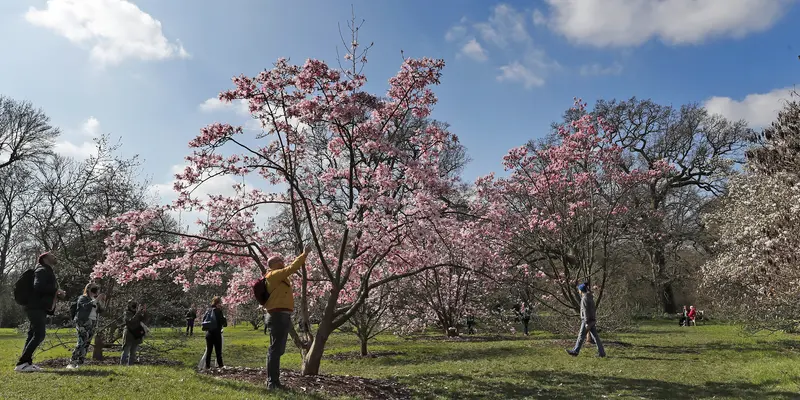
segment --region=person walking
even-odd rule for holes
[[[186,331],[186,336],[193,336],[193,329],[195,321],[197,317],[197,313],[194,304],[192,304],[185,316],[187,324]]]
[[[44,253],[38,257],[38,264],[34,270],[33,284],[25,306],[25,312],[29,322],[29,329],[22,353],[16,365],[14,370],[18,372],[37,372],[42,369],[38,366],[33,364],[33,354],[46,336],[46,320],[48,315],[53,315],[57,300],[65,298],[66,293],[60,289],[54,271],[58,264],[56,257],[49,253]]]
[[[135,365],[137,351],[143,340],[146,334],[143,324],[147,317],[146,305],[140,304],[133,300],[129,300],[127,308],[124,313],[123,318],[125,325],[123,332],[123,347],[120,362],[121,365]]]
[[[687,317],[686,325],[688,326],[695,325],[696,327],[696,310],[694,306],[690,306],[690,308],[688,312]]]
[[[523,302],[521,307],[520,316],[521,321],[523,326],[523,332],[525,336],[529,336],[529,324],[531,319],[532,313],[530,308],[527,303]]]
[[[105,294],[99,294],[99,287],[92,283],[86,285],[82,295],[77,299],[76,310],[74,320],[77,336],[77,343],[72,355],[70,363],[67,367],[69,369],[77,368],[84,364],[86,355],[97,326],[98,314],[104,311]]]
[[[267,262],[269,270],[265,275],[267,286],[270,296],[265,306],[268,313],[266,325],[270,333],[270,343],[267,360],[268,389],[282,389],[283,387],[280,382],[280,358],[284,354],[289,332],[293,328],[291,319],[294,305],[294,299],[290,276],[298,271],[304,264],[311,249],[311,244],[305,246],[303,253],[296,257],[290,266],[286,267],[283,258],[279,256],[270,257]]]
[[[214,296],[209,307],[204,316],[202,323],[202,328],[206,333],[206,344],[205,369],[210,369],[211,365],[211,359],[212,349],[216,354],[217,368],[224,368],[222,353],[222,329],[227,326],[227,321],[221,308],[221,298],[218,296]]]
[[[572,350],[566,350],[568,354],[574,357],[578,355],[586,339],[586,333],[589,332],[597,345],[599,357],[606,357],[605,351],[596,329],[596,309],[592,294],[587,284],[582,283],[577,288],[581,296],[580,310],[581,322],[581,326],[575,346]]]

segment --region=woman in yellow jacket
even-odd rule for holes
[[[280,357],[284,354],[289,332],[292,326],[291,318],[294,306],[294,299],[290,276],[298,271],[304,264],[311,248],[308,244],[302,253],[286,268],[283,258],[279,256],[270,257],[267,263],[269,270],[265,275],[268,291],[270,295],[265,307],[268,313],[266,325],[270,332],[270,343],[267,362],[268,384],[268,389],[281,389],[280,378]]]

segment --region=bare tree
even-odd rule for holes
[[[637,193],[638,201],[649,209],[639,220],[651,234],[638,237],[637,241],[644,262],[650,266],[650,275],[644,278],[652,285],[664,313],[674,313],[677,309],[673,286],[675,282],[685,276],[684,264],[677,256],[681,250],[694,244],[701,233],[701,225],[698,217],[702,207],[711,199],[725,192],[727,183],[726,174],[738,163],[743,161],[743,151],[753,132],[744,121],[730,121],[719,115],[713,115],[697,104],[684,105],[679,108],[657,104],[651,100],[641,100],[634,97],[625,101],[597,101],[593,112],[610,123],[615,132],[615,140],[627,152],[626,169],[656,169],[663,160],[675,168],[665,176],[654,178]]]
[[[36,109],[30,102],[20,102],[4,96],[0,96],[0,170],[17,162],[24,161],[35,161],[40,160],[51,153],[53,141],[60,133],[58,129],[50,125],[50,120],[41,109]]]

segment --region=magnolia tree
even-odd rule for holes
[[[446,237],[452,248],[466,248],[471,239],[460,220],[449,215],[447,199],[459,180],[439,168],[443,152],[457,140],[453,134],[435,124],[408,131],[408,121],[428,117],[437,99],[430,87],[439,83],[444,61],[428,59],[405,59],[398,74],[389,80],[389,89],[382,99],[363,90],[367,78],[360,72],[367,58],[357,39],[357,26],[344,58],[351,61],[348,69],[335,69],[313,58],[300,67],[282,59],[255,77],[234,77],[234,89],[219,94],[222,101],[246,101],[252,116],[262,123],[263,131],[256,133],[218,122],[207,127],[189,144],[193,151],[186,159],[189,165],[176,178],[177,199],[170,205],[99,221],[94,229],[114,231],[106,242],[106,260],[95,267],[96,276],[114,276],[122,283],[168,273],[187,289],[200,284],[221,284],[223,265],[232,270],[225,302],[238,304],[250,300],[250,286],[264,271],[265,258],[272,252],[262,244],[268,242],[270,232],[253,222],[259,207],[276,203],[290,208],[292,229],[296,252],[308,240],[316,250],[295,280],[305,298],[324,302],[318,327],[303,352],[302,374],[318,374],[323,351],[330,334],[350,319],[373,291],[391,282],[454,263],[448,252],[429,253],[428,248],[444,240],[437,232],[453,232]],[[149,238],[160,231],[147,227],[149,222],[168,211],[199,210],[208,214],[207,220],[197,221],[198,233],[171,232],[180,238],[174,243],[160,243]],[[235,185],[236,196],[199,198],[194,193],[210,179],[226,175],[261,181],[265,185],[280,185],[284,188],[274,192],[252,186]],[[302,319],[307,320],[307,304],[301,304]]]
[[[722,310],[732,312],[756,328],[796,330],[800,312],[796,299],[800,292],[800,270],[796,267],[800,254],[800,217],[800,163],[800,104],[793,100],[780,112],[776,121],[759,136],[759,143],[748,152],[748,171],[733,180],[728,194],[720,200],[704,220],[717,238],[714,248],[715,258],[703,267],[704,285],[718,302],[717,306]]]
[[[502,245],[511,264],[525,269],[539,280],[534,297],[545,307],[562,314],[573,313],[579,309],[580,300],[575,289],[576,283],[588,281],[596,292],[598,306],[602,303],[605,285],[618,265],[614,250],[632,234],[632,222],[638,212],[633,193],[645,183],[669,169],[666,163],[656,164],[654,169],[623,169],[622,149],[612,142],[612,131],[603,120],[582,113],[586,105],[576,100],[576,112],[584,116],[558,129],[555,143],[513,148],[504,159],[505,169],[511,172],[507,178],[497,179],[490,175],[478,181],[478,191],[488,209],[485,215],[495,223],[493,233],[498,246]]]

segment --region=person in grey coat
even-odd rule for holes
[[[578,355],[586,339],[586,333],[589,332],[597,345],[599,357],[606,357],[605,351],[596,329],[596,309],[592,294],[589,290],[588,285],[584,283],[577,287],[581,295],[581,304],[580,308],[581,326],[575,346],[572,350],[567,350],[568,354],[574,357]]]

